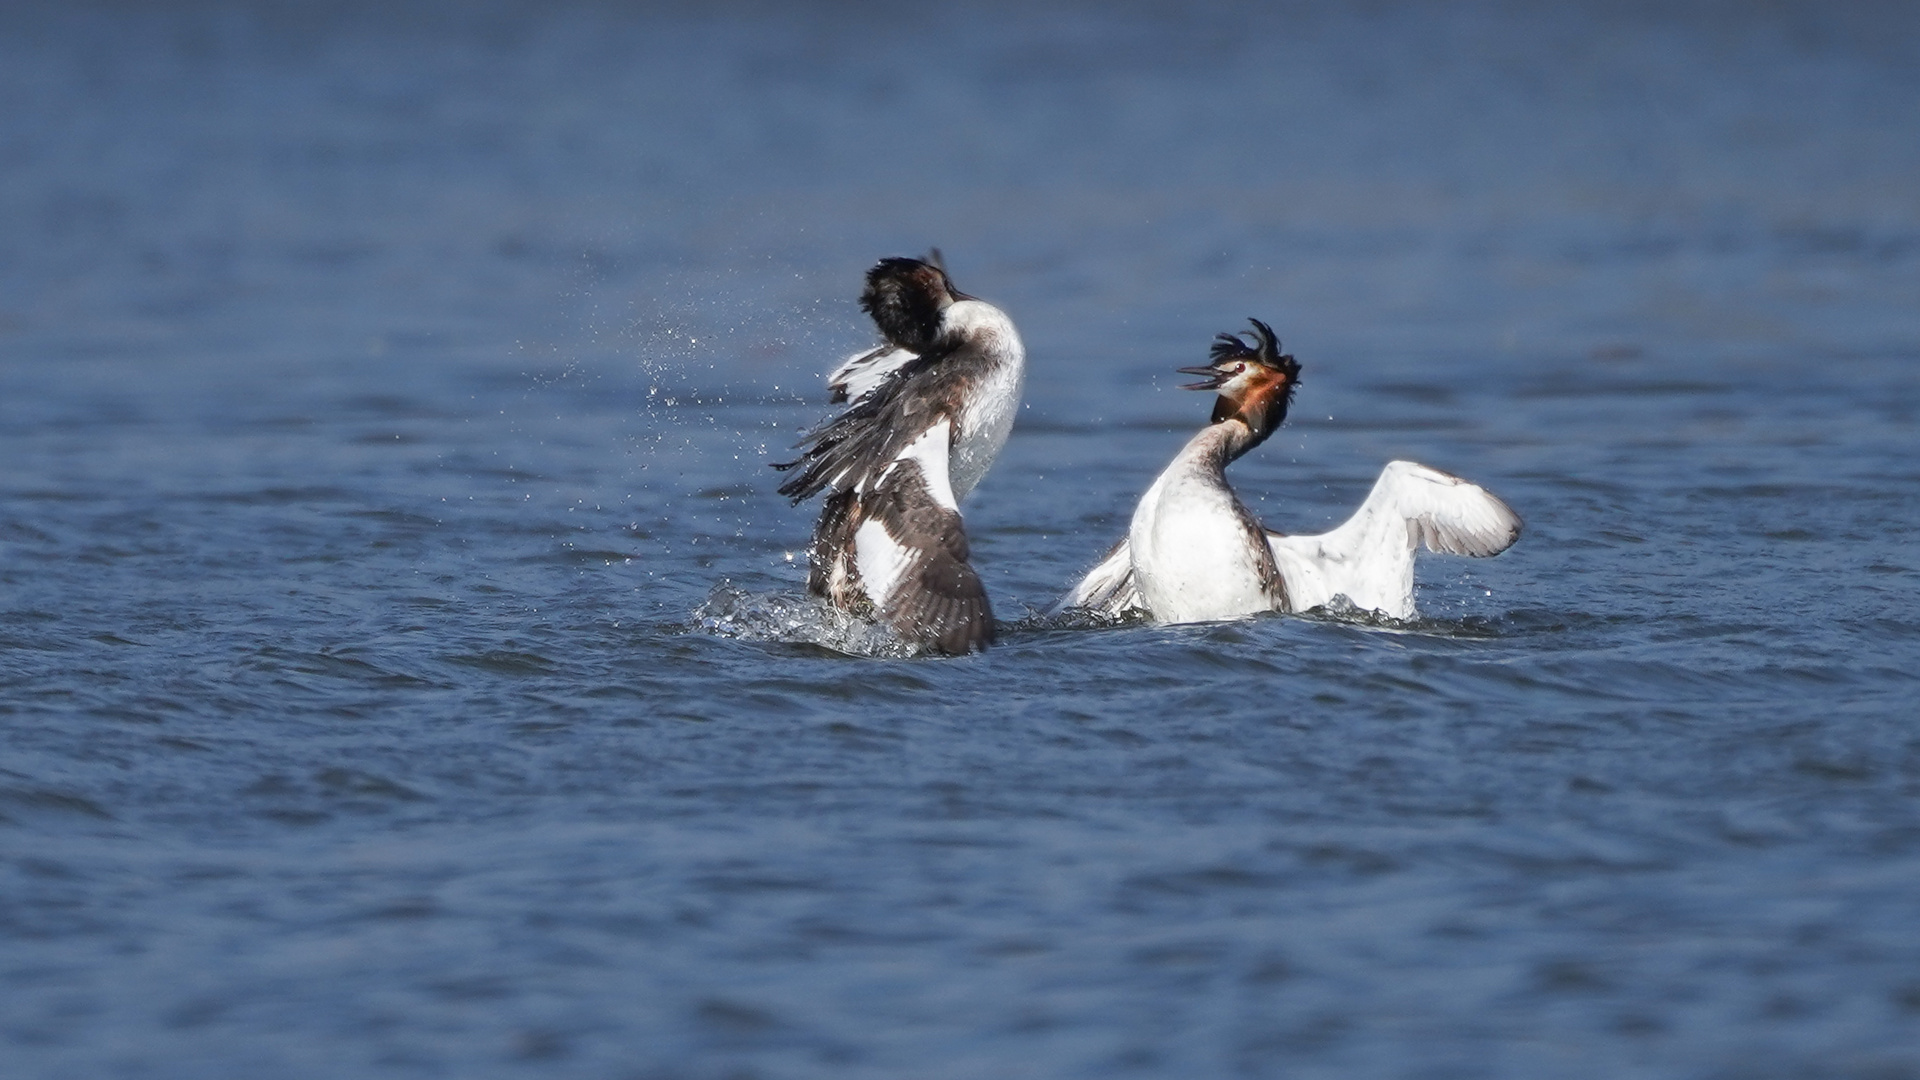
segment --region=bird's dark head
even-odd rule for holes
[[[1250,343],[1237,334],[1218,333],[1210,351],[1211,365],[1178,369],[1183,373],[1205,376],[1204,381],[1183,385],[1183,389],[1216,391],[1218,395],[1212,416],[1214,424],[1229,419],[1239,419],[1253,432],[1255,446],[1283,423],[1299,377],[1300,365],[1291,355],[1280,353],[1280,343],[1268,325],[1256,319],[1250,319],[1253,329]]]
[[[944,269],[939,251],[935,249],[925,258],[883,258],[867,272],[865,289],[860,300],[861,308],[872,317],[881,334],[889,344],[923,354],[932,348],[939,333],[942,313],[957,300],[972,299],[954,288]]]

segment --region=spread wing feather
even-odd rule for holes
[[[866,395],[855,400],[847,410],[809,432],[795,445],[803,450],[798,459],[773,466],[783,470],[799,470],[778,488],[796,504],[825,489],[840,492],[865,488],[918,437],[936,423],[957,418],[965,385],[987,361],[972,350],[962,348],[948,354],[932,353],[903,361]],[[904,392],[911,381],[913,393]]]
[[[1293,537],[1268,531],[1268,543],[1288,587],[1290,611],[1308,610],[1344,594],[1356,607],[1381,611],[1391,618],[1413,618],[1413,556],[1420,546],[1436,552],[1481,557],[1496,555],[1520,537],[1522,522],[1506,504],[1484,489],[1461,478],[1409,461],[1394,461],[1385,466],[1365,502],[1346,522],[1328,533]]]
[[[887,377],[901,366],[918,358],[918,354],[910,350],[891,345],[884,345],[852,357],[845,361],[828,376],[831,403],[837,404],[862,399],[883,383]]]

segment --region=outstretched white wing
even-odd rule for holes
[[[1091,571],[1048,611],[1051,616],[1070,610],[1080,610],[1115,618],[1134,610],[1146,610],[1135,585],[1129,540],[1124,536]]]
[[[1290,610],[1304,611],[1344,596],[1358,608],[1379,611],[1392,619],[1414,618],[1413,561],[1417,548],[1476,557],[1492,556],[1508,548],[1520,535],[1522,522],[1506,504],[1482,488],[1455,476],[1408,461],[1393,461],[1384,468],[1365,502],[1350,519],[1329,533],[1307,536],[1287,536],[1268,532],[1268,543],[1286,584]]]
[[[899,367],[917,358],[918,354],[906,349],[888,345],[883,346],[852,356],[837,367],[828,377],[831,403],[856,402],[865,397]]]

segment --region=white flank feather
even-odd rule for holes
[[[1115,618],[1145,607],[1135,586],[1131,547],[1124,537],[1082,580],[1050,609],[1049,614],[1057,614],[1069,610],[1082,610],[1098,615]]]

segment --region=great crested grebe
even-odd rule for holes
[[[1007,439],[1018,408],[1024,372],[1024,347],[1012,323],[998,308],[953,288],[936,251],[926,259],[884,258],[868,271],[860,305],[873,319],[885,343],[845,361],[829,376],[830,400],[849,407],[802,438],[800,458],[774,467],[797,471],[778,488],[796,504],[824,490],[826,496],[809,549],[809,589],[844,610],[880,619],[911,644],[940,653],[962,654],[990,646],[995,631],[985,589],[969,561],[969,547],[957,505],[985,474]]]
[[[1126,537],[1056,605],[1055,610],[1080,609],[1111,616],[1143,611],[1158,623],[1211,621],[1266,611],[1301,612],[1345,597],[1354,607],[1401,620],[1414,618],[1413,563],[1417,548],[1476,557],[1495,556],[1520,536],[1522,522],[1505,503],[1475,484],[1414,462],[1394,461],[1385,466],[1364,503],[1346,523],[1325,534],[1288,536],[1262,527],[1225,480],[1225,466],[1263,442],[1284,420],[1301,368],[1264,323],[1252,319],[1252,343],[1232,334],[1217,334],[1208,366],[1179,369],[1206,378],[1183,389],[1218,391],[1211,423],[1191,439],[1141,498]]]

